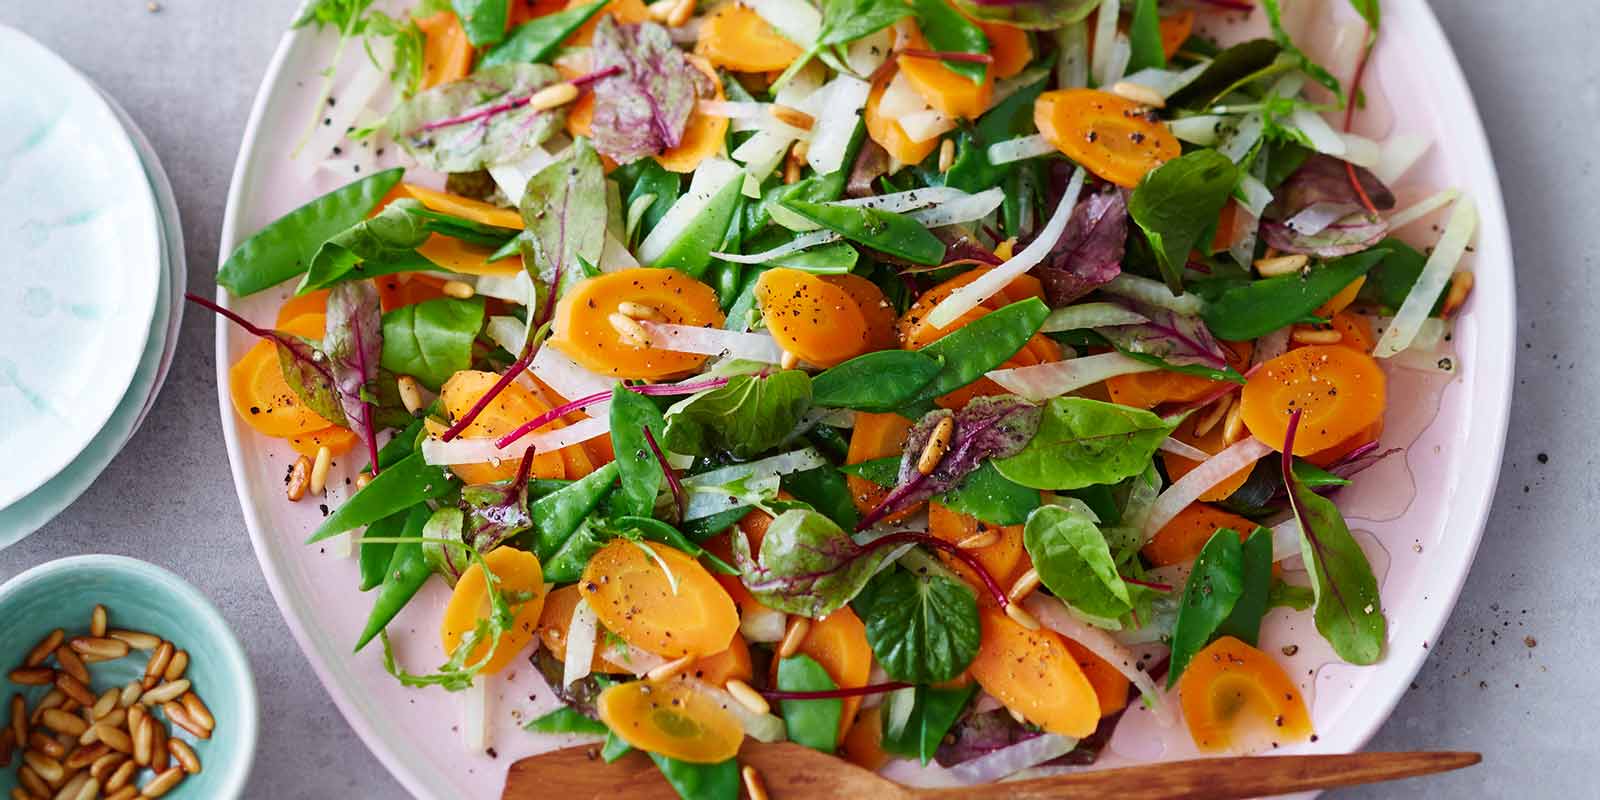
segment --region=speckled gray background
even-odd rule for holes
[[[1502,176],[1520,269],[1517,386],[1505,468],[1484,543],[1457,609],[1428,662],[1373,746],[1379,749],[1441,748],[1483,751],[1486,764],[1455,776],[1336,794],[1340,797],[1595,797],[1594,758],[1600,751],[1600,684],[1588,659],[1600,655],[1599,627],[1581,616],[1600,604],[1594,568],[1600,561],[1593,444],[1600,436],[1591,401],[1600,391],[1600,375],[1581,362],[1594,350],[1600,316],[1561,299],[1596,296],[1594,146],[1600,111],[1592,32],[1600,28],[1600,3],[1583,0],[1433,0],[1482,109]],[[152,560],[176,570],[212,597],[243,640],[254,665],[263,713],[260,747],[248,795],[253,798],[398,797],[405,792],[355,737],[313,675],[278,613],[251,551],[229,475],[218,423],[211,317],[193,312],[185,318],[176,365],[153,416],[91,490],[60,518],[22,543],[0,553],[0,580],[46,560],[86,552],[120,553]],[[151,139],[171,175],[186,227],[191,289],[210,294],[228,180],[252,98],[279,36],[300,0],[164,0],[153,14],[145,0],[0,0],[0,22],[20,28],[55,49],[119,99]]]

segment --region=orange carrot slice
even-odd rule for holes
[[[375,279],[379,294],[382,311],[387,312],[400,307],[446,296],[443,291],[444,279],[421,273],[402,273],[391,275],[381,276]]]
[[[1067,89],[1046,92],[1036,100],[1034,118],[1038,130],[1066,156],[1103,179],[1128,188],[1135,187],[1148,172],[1181,154],[1181,146],[1165,125],[1145,108],[1114,94],[1090,89]]]
[[[1293,349],[1261,366],[1241,391],[1241,417],[1254,436],[1281,451],[1291,415],[1297,410],[1305,412],[1294,445],[1294,454],[1304,456],[1329,448],[1376,422],[1385,409],[1386,378],[1374,359],[1358,350],[1338,345],[1319,345]]]
[[[916,164],[922,162],[940,146],[940,137],[932,137],[924,141],[914,141],[908,136],[898,120],[883,115],[880,110],[882,97],[888,84],[895,74],[894,68],[890,68],[874,82],[870,90],[864,112],[864,119],[870,138],[886,150],[895,161],[901,164]]]
[[[681,676],[687,678],[693,678],[715,686],[722,686],[730,680],[736,679],[749,682],[753,675],[753,664],[747,643],[741,634],[735,633],[729,646],[723,651],[697,659]]]
[[[637,24],[649,20],[649,11],[643,0],[613,0],[609,4],[570,36],[564,44],[575,47],[590,45],[595,30],[603,16],[610,15],[618,25]],[[591,0],[569,0],[566,7],[570,9],[588,4]]]
[[[1366,280],[1366,275],[1358,277],[1313,312],[1314,316],[1328,318],[1348,308],[1356,299]]]
[[[260,340],[237,362],[231,366],[229,375],[230,399],[241,418],[254,429],[267,436],[283,438],[302,435],[330,428],[332,424],[304,405],[283,377],[275,343],[268,340]],[[318,313],[301,315],[279,326],[280,331],[308,338],[321,339],[325,325],[323,314]]]
[[[1231,529],[1238,533],[1242,542],[1258,525],[1245,518],[1202,503],[1193,503],[1182,510],[1157,533],[1140,551],[1153,568],[1192,562],[1218,529]]]
[[[719,67],[741,72],[763,72],[783,70],[802,54],[801,49],[779,33],[755,11],[741,4],[731,3],[723,6],[704,19],[694,51]]]
[[[1175,56],[1192,32],[1196,15],[1192,9],[1185,9],[1160,19],[1159,26],[1161,42],[1165,55],[1169,59]]]
[[[473,55],[473,49],[462,25],[453,11],[445,10],[415,21],[424,34],[422,89],[427,89],[464,78],[470,71]]]
[[[1104,660],[1082,645],[1070,639],[1063,638],[1063,643],[1094,689],[1098,700],[1102,718],[1123,709],[1127,704],[1130,682],[1115,666]]]
[[[900,414],[858,412],[852,433],[846,459],[846,464],[858,464],[881,458],[900,455],[913,422]],[[860,513],[866,514],[881,504],[888,494],[888,490],[864,478],[847,474],[846,479],[855,505]],[[914,513],[921,504],[885,518],[886,522],[898,521]]]
[[[993,70],[988,70],[983,83],[974,83],[970,78],[951,69],[940,59],[901,54],[896,57],[896,65],[927,103],[948,117],[967,119],[974,119],[986,112],[993,97],[994,81]],[[905,39],[896,43],[898,49],[929,50],[929,45],[913,22],[905,24],[909,32]]]
[[[659,544],[615,540],[601,549],[587,564],[580,586],[601,623],[632,645],[670,659],[690,654],[711,655],[727,649],[739,626],[738,614],[729,595],[699,562],[678,550]],[[647,546],[655,557],[644,553]]]
[[[994,534],[994,542],[981,546],[964,548],[978,560],[1002,588],[1008,588],[1034,566],[1024,546],[1024,525],[999,526],[985,523],[972,516],[960,513],[938,503],[929,503],[929,531],[935,537],[957,544],[977,536]],[[977,573],[960,560],[941,550],[938,557],[975,590],[980,605],[993,605],[994,599]]]
[[[505,228],[521,229],[525,226],[519,211],[504,208],[482,201],[432,189],[415,184],[401,183],[398,188],[403,194],[417,200],[430,210],[463,218],[482,224]]]
[[[822,619],[813,622],[798,652],[816,660],[840,688],[853,688],[867,685],[870,677],[873,655],[866,637],[864,625],[852,610],[846,606]],[[841,722],[839,733],[841,739],[845,736],[862,702],[862,697],[843,698]],[[778,664],[776,658],[772,665],[772,679],[775,684]]]
[[[483,561],[496,579],[499,591],[509,596],[522,598],[510,603],[515,622],[501,636],[490,660],[483,670],[483,674],[494,674],[510,664],[533,639],[545,601],[545,589],[539,560],[533,554],[509,547],[500,547],[483,556]],[[475,560],[458,580],[447,605],[441,627],[441,640],[445,654],[452,654],[465,638],[477,628],[479,620],[488,618],[492,611],[486,576]],[[488,654],[492,641],[480,641],[467,656],[466,664],[475,664]]]
[[[990,43],[990,54],[993,60],[988,73],[995,79],[1009,78],[1021,73],[1033,60],[1033,53],[1026,30],[1003,23],[980,20],[975,20],[976,24],[983,30]]]
[[[1049,630],[1028,630],[995,607],[980,608],[981,640],[979,652],[969,668],[972,675],[984,689],[1007,707],[1048,732],[1078,738],[1089,735],[1097,727],[1101,714],[1097,693],[1060,636]]]
[[[558,660],[565,661],[569,638],[568,633],[574,609],[582,597],[577,583],[553,590],[547,598],[538,621],[536,631],[544,647]],[[597,646],[594,650],[591,662],[591,672],[610,674],[634,674],[631,669],[611,662],[602,655],[602,647]]]
[[[721,326],[724,319],[713,288],[677,270],[642,267],[612,272],[584,280],[571,287],[557,304],[551,344],[584,366],[596,372],[620,378],[658,380],[693,373],[705,363],[707,356],[662,350],[640,344],[625,336],[610,319],[624,301],[655,309],[658,321],[691,326]]]
[[[882,746],[881,705],[859,711],[845,736],[840,748],[844,758],[851,763],[871,771],[880,770],[891,758]]]
[[[1280,745],[1309,739],[1314,730],[1299,690],[1277,662],[1258,649],[1230,636],[1218,639],[1196,654],[1178,681],[1178,689],[1185,720],[1196,747],[1205,752],[1246,751],[1265,744]]]
[[[1105,380],[1105,387],[1112,402],[1119,404],[1148,410],[1165,403],[1186,403],[1196,401],[1214,392],[1222,384],[1202,377],[1162,370],[1116,376]],[[1249,342],[1221,342],[1230,366],[1241,373],[1246,370],[1253,354],[1253,344]]]
[[[720,763],[736,756],[745,733],[735,716],[711,698],[682,681],[651,682],[636,681],[610,687],[599,696],[597,708],[601,720],[621,739],[636,748],[690,763]]]
[[[835,365],[867,351],[870,342],[866,318],[849,291],[810,273],[788,268],[774,268],[762,273],[755,288],[756,296],[769,330],[782,348],[807,362],[825,367]]]
[[[703,161],[718,154],[723,148],[730,122],[727,117],[704,114],[697,109],[691,113],[679,144],[654,157],[662,167],[672,172],[683,173],[693,172]],[[709,77],[714,87],[714,98],[719,101],[726,99],[720,77],[710,63],[698,56],[691,55],[686,58],[694,66]]]
[[[327,289],[319,289],[302,295],[292,296],[280,306],[276,318],[275,327],[282,329],[287,323],[304,314],[311,314],[320,316],[325,314],[327,299],[331,290]],[[320,339],[323,331],[316,331],[311,337]]]
[[[528,420],[550,410],[523,386],[512,382],[503,389],[460,435],[464,438],[495,438],[511,432]],[[500,376],[489,372],[468,370],[456,373],[442,387],[441,396],[445,409],[453,421],[468,412],[478,400],[498,382]],[[449,468],[467,484],[485,484],[515,478],[519,464],[515,459],[505,459],[499,465],[488,463],[454,465]],[[536,452],[530,472],[534,477],[562,479],[566,477],[564,462],[559,452]],[[446,427],[430,418],[425,424],[431,434],[440,436]],[[556,421],[549,424],[550,429],[562,427],[564,423]]]
[[[867,278],[853,273],[820,276],[822,280],[843,290],[850,296],[860,311],[867,327],[867,349],[871,351],[899,348],[897,318],[894,309],[878,286]]]
[[[288,441],[291,448],[297,453],[314,459],[322,447],[328,447],[333,457],[342,456],[350,451],[362,441],[358,435],[346,428],[332,426],[321,430],[290,437]]]

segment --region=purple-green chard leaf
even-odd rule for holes
[[[1129,221],[1126,192],[1116,187],[1108,187],[1081,200],[1075,208],[1061,237],[1042,262],[1032,270],[1042,283],[1049,304],[1054,308],[1066,306],[1117,277],[1121,272]]]
[[[594,83],[595,109],[592,128],[595,147],[599,152],[624,165],[679,145],[698,97],[711,93],[711,80],[690,63],[663,26],[651,22],[620,26],[608,15],[603,17],[594,34],[591,66],[597,73],[613,69],[621,71]]]
[[[779,514],[768,526],[758,555],[752,554],[747,537],[735,527],[732,531],[732,551],[745,585],[758,600],[776,610],[819,619],[844,606],[860,592],[875,573],[890,548],[869,548],[860,546],[841,528],[821,513],[807,509],[792,509]]]
[[[326,308],[326,328],[322,346],[345,419],[367,444],[375,475],[378,461],[373,407],[377,402],[377,383],[382,343],[381,304],[376,287],[368,280],[339,283],[329,293]]]
[[[532,327],[536,328],[553,315],[554,299],[562,294],[565,288],[583,278],[579,260],[598,265],[604,246],[607,213],[605,176],[601,161],[587,139],[578,138],[567,157],[544,168],[529,179],[520,209],[528,234],[520,240],[524,264],[540,293],[540,307]]]
[[[529,101],[539,90],[560,80],[559,72],[547,65],[518,63],[491,66],[464,78],[423,91],[398,106],[390,115],[386,124],[392,137],[425,168],[448,173],[471,172],[491,166],[520,161],[565,123],[565,107],[541,110],[530,109]]]

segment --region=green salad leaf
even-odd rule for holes
[[[589,4],[573,7],[533,19],[518,26],[498,44],[486,52],[477,62],[476,68],[481,69],[507,63],[546,63],[560,48],[564,41],[606,6],[608,0],[597,0]]]
[[[610,407],[610,433],[621,480],[620,488],[611,496],[611,509],[618,515],[651,516],[664,479],[663,468],[651,452],[644,433],[646,427],[658,441],[663,437],[666,423],[655,403],[645,396],[627,390],[619,384],[613,391]]]
[[[1048,490],[1073,490],[1096,484],[1115,483],[1143,472],[1149,465],[1159,444],[1172,433],[1180,419],[1166,420],[1151,412],[1085,398],[1059,397],[1046,404],[1040,430],[1020,453],[994,462],[1001,475],[1023,486]]]
[[[1196,150],[1160,166],[1145,175],[1129,198],[1129,214],[1145,235],[1155,255],[1160,272],[1174,296],[1183,291],[1183,274],[1190,253],[1215,226],[1220,212],[1230,197],[1238,178],[1238,169],[1230,159],[1215,150]]]
[[[383,339],[380,361],[382,368],[401,375],[410,375],[436,393],[455,372],[471,368],[473,344],[484,324],[485,308],[483,297],[460,299],[445,297],[399,307],[383,315],[382,322]]]
[[[940,575],[918,576],[900,568],[891,568],[872,580],[853,602],[854,608],[866,627],[866,636],[875,656],[891,679],[917,684],[940,683],[952,680],[962,673],[976,656],[980,641],[978,612],[974,592],[966,585]]]
[[[1272,537],[1270,531],[1258,527],[1242,544],[1239,533],[1228,528],[1216,531],[1202,549],[1187,580],[1172,637],[1171,659],[1167,677],[1168,688],[1174,686],[1194,655],[1219,636],[1233,636],[1253,646],[1257,640],[1261,620],[1267,609],[1272,563]]]
[[[839,698],[792,700],[779,700],[789,739],[794,742],[827,753],[832,753],[836,749],[841,722],[843,701]],[[798,654],[781,660],[778,665],[777,686],[780,691],[812,692],[838,689],[837,685],[822,666],[810,656]]]
[[[782,443],[793,431],[812,401],[812,380],[801,370],[784,370],[768,376],[733,376],[724,386],[700,392],[673,405],[667,412],[663,445],[671,451],[687,455],[708,456],[725,452],[738,459],[749,459]]]
[[[814,618],[821,618],[850,602],[873,576],[886,554],[886,549],[865,550],[854,542],[848,534],[829,518],[811,509],[791,509],[779,514],[768,526],[758,554],[751,554],[748,538],[736,529],[732,534],[732,549],[745,585],[756,598],[773,609]]]
[[[1080,500],[1068,499],[1061,505],[1043,505],[1030,515],[1024,529],[1024,545],[1043,584],[1063,602],[1095,618],[1111,620],[1118,619],[1133,607],[1129,588],[1118,572],[1116,562],[1092,512]]]

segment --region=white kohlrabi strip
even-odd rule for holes
[[[959,763],[949,768],[948,773],[962,784],[971,786],[994,783],[1017,773],[1064,756],[1075,748],[1078,740],[1057,734],[1046,733],[1019,742],[970,760]]]
[[[695,678],[687,678],[695,690],[709,697],[724,709],[738,719],[746,734],[752,738],[765,743],[782,741],[787,738],[786,725],[782,719],[770,713],[758,713],[745,706],[724,689]]]
[[[770,477],[777,477],[822,466],[828,462],[819,452],[811,448],[802,448],[752,462],[727,466],[686,478],[682,481],[686,487],[705,487],[723,485],[741,478],[756,479]]]
[[[1147,317],[1116,303],[1104,302],[1092,302],[1056,309],[1049,314],[1039,331],[1047,333],[1117,325],[1141,324],[1149,321]]]
[[[912,142],[921,143],[934,139],[956,128],[956,121],[936,109],[928,108],[903,116],[898,120],[903,131]]]
[[[696,111],[703,115],[727,118],[731,120],[764,120],[770,117],[770,104],[750,101],[732,101],[709,99],[699,99],[696,104]]]
[[[990,214],[1003,203],[1005,195],[1001,188],[996,187],[955,199],[948,202],[911,212],[907,216],[929,229],[970,222],[982,219]]]
[[[539,452],[550,452],[608,434],[607,420],[590,418],[562,427],[539,431],[525,436],[503,449],[496,445],[496,438],[456,438],[448,442],[430,437],[422,440],[421,449],[426,464],[439,466],[486,463],[495,464],[518,461],[529,448]]]
[[[344,88],[339,92],[338,103],[325,109],[319,109],[317,123],[291,155],[301,180],[310,181],[322,162],[330,158],[333,150],[345,138],[348,131],[382,88],[388,85],[387,75],[364,54],[359,54],[354,74]],[[391,47],[386,41],[379,44],[380,48]]]
[[[512,206],[520,206],[529,180],[540,171],[557,160],[552,154],[539,145],[530,145],[526,156],[519,161],[492,165],[488,170],[496,185],[506,195]]]
[[[748,139],[730,154],[733,159],[745,165],[746,185],[744,192],[747,196],[752,196],[749,186],[756,186],[753,198],[760,198],[759,183],[774,172],[783,161],[790,147],[798,139],[793,134],[795,130],[789,126],[776,123],[770,127],[764,127]]]
[[[786,632],[787,615],[759,604],[748,607],[741,607],[740,632],[747,642],[756,643],[776,643],[781,641]]]
[[[1425,217],[1457,200],[1461,194],[1459,190],[1447,189],[1433,195],[1409,207],[1393,213],[1387,218],[1391,231],[1399,230]]]
[[[1108,79],[1112,52],[1117,33],[1117,24],[1120,13],[1120,0],[1102,0],[1097,18],[1091,62],[1091,76],[1097,85],[1108,88],[1115,81]]]
[[[1241,209],[1240,213],[1234,215],[1234,228],[1229,238],[1230,244],[1229,253],[1236,263],[1248,270],[1252,267],[1260,226],[1260,213],[1250,213],[1250,209]],[[1266,176],[1269,165],[1267,157],[1259,157],[1254,159],[1248,175],[1258,184],[1264,186],[1263,178]]]
[[[598,637],[598,621],[595,613],[585,597],[574,606],[568,628],[562,683],[563,687],[569,687],[590,674]]]
[[[1210,458],[1211,454],[1175,438],[1169,437],[1159,445],[1159,450],[1196,462],[1202,462]]]
[[[326,476],[324,503],[331,508],[341,508],[353,493],[355,473],[353,458],[343,458],[331,463]],[[348,558],[354,555],[359,548],[355,545],[356,531],[350,531],[332,538],[327,544],[328,552],[336,558]]]
[[[1036,591],[1023,602],[1023,606],[1037,618],[1042,625],[1078,643],[1115,668],[1137,687],[1163,727],[1174,727],[1177,723],[1176,710],[1149,675],[1142,669],[1142,665],[1131,651],[1121,645],[1105,631],[1083,622],[1073,615],[1066,605],[1056,598]]]
[[[1347,151],[1345,140],[1320,114],[1305,108],[1298,108],[1290,115],[1290,122],[1307,137],[1314,149],[1323,154],[1343,158]]]
[[[525,269],[508,275],[481,275],[473,283],[476,294],[509,301],[531,308],[535,300],[535,288],[531,278]],[[515,348],[510,348],[513,353],[517,352]]]
[[[1347,162],[1370,170],[1380,162],[1383,150],[1377,141],[1355,134],[1345,132],[1337,134],[1342,139],[1345,151],[1342,157]]]
[[[720,484],[701,484],[686,480],[685,485],[689,495],[683,516],[684,522],[702,519],[731,509],[750,505],[749,499],[754,496],[772,497],[776,495],[780,480],[778,476],[751,476],[744,481],[742,492],[729,491]]]
[[[870,208],[899,213],[905,213],[927,207],[966,199],[973,196],[967,192],[949,187],[938,186],[873,196],[835,201],[827,204],[845,207]]]
[[[1057,86],[1062,89],[1087,87],[1089,78],[1090,56],[1088,49],[1087,23],[1082,20],[1065,25],[1056,31],[1056,39],[1058,54],[1056,69]]]
[[[742,180],[743,172],[738,165],[723,159],[708,159],[699,166],[694,174],[689,190],[674,203],[638,248],[637,256],[645,263],[654,263],[660,259],[699,213],[704,210],[714,196],[734,180]]]
[[[491,744],[491,733],[488,684],[489,676],[479,675],[473,678],[468,688],[462,692],[460,697],[462,717],[461,726],[464,747],[471,753],[476,754],[486,752]]]
[[[1385,141],[1376,166],[1371,169],[1375,176],[1386,185],[1393,185],[1413,167],[1432,146],[1432,140],[1413,134],[1398,134]]]
[[[1122,82],[1131,83],[1151,90],[1165,99],[1170,97],[1194,81],[1210,64],[1210,60],[1204,60],[1182,71],[1153,68],[1146,68],[1121,78]]]
[[[783,350],[768,333],[750,333],[705,327],[654,322],[646,320],[639,323],[651,334],[651,346],[660,350],[741,359],[776,364],[782,360]]]
[[[526,337],[527,323],[514,317],[508,316],[492,316],[485,325],[485,334],[493,341],[508,352],[514,355],[520,352]]]
[[[1231,118],[1221,115],[1204,114],[1175,119],[1168,123],[1168,128],[1175,137],[1185,142],[1205,147],[1214,146],[1220,139],[1220,132],[1226,125],[1231,124]]]
[[[866,78],[878,70],[888,58],[893,42],[892,28],[884,28],[872,34],[854,40],[847,45],[845,63],[858,77]]]
[[[1054,153],[1058,149],[1043,134],[1032,134],[994,143],[987,148],[987,155],[992,164],[1001,165]]]
[[[1273,451],[1270,446],[1253,436],[1235,443],[1214,456],[1209,457],[1162,492],[1151,509],[1142,531],[1142,540],[1147,542],[1182,511],[1212,488]]]
[[[1374,356],[1381,358],[1391,357],[1409,348],[1423,323],[1427,320],[1436,300],[1444,290],[1476,231],[1479,219],[1475,205],[1469,197],[1462,197],[1457,203],[1438,242],[1429,256],[1415,284],[1405,298],[1392,323],[1384,332],[1374,349]]]
[[[1007,286],[1013,280],[1044,260],[1060,238],[1077,203],[1086,178],[1086,171],[1080,166],[1074,172],[1056,209],[1038,237],[1010,259],[985,273],[977,279],[955,290],[929,313],[926,321],[935,328],[947,327],[962,316]]]
[[[616,381],[596,373],[579,364],[554,346],[544,346],[539,348],[529,366],[529,370],[565,400],[573,400],[611,391]],[[591,417],[605,417],[609,401],[587,406],[584,413]]]
[[[930,108],[923,97],[910,82],[903,71],[897,71],[885,88],[879,100],[878,111],[879,115],[886,119],[902,120],[907,116]]]
[[[1252,216],[1260,217],[1265,208],[1273,201],[1273,193],[1263,182],[1249,173],[1241,176],[1234,192],[1234,196],[1243,204],[1244,209],[1248,211]]]
[[[822,16],[813,5],[803,0],[745,0],[744,4],[753,10],[784,37],[803,48],[811,46],[819,38],[822,22]]]
[[[1204,300],[1196,295],[1187,292],[1177,296],[1173,295],[1164,283],[1128,273],[1122,273],[1100,288],[1109,293],[1152,305],[1183,315],[1190,316],[1198,315],[1204,307]]]
[[[1109,352],[1024,367],[990,371],[986,376],[1009,391],[1035,402],[1054,398],[1116,376],[1157,370],[1159,367],[1132,358],[1119,352]]]
[[[608,230],[605,236],[599,267],[602,272],[615,272],[640,266],[638,261],[625,245]]]
[[[825,175],[838,171],[844,166],[844,159],[871,86],[864,81],[848,75],[839,75],[823,89],[824,99],[812,131],[807,157],[808,162],[817,173]]]
[[[715,258],[733,263],[748,264],[759,264],[813,247],[841,240],[843,237],[833,231],[819,230],[798,235],[789,242],[769,250],[751,254],[743,254],[716,252],[710,254]]]
[[[1263,116],[1258,112],[1252,112],[1244,115],[1233,128],[1224,135],[1217,147],[1217,151],[1236,163],[1240,163],[1252,151],[1263,135],[1265,125]]]

